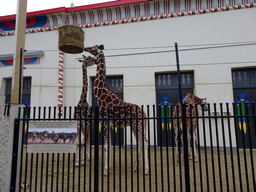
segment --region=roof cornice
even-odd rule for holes
[[[27,13],[27,17],[37,16],[51,14],[63,12],[69,13],[72,12],[76,12],[89,10],[105,8],[109,7],[113,7],[118,6],[130,4],[147,2],[150,1],[155,1],[153,0],[119,0],[117,1],[113,1],[109,2],[83,6],[75,7],[74,9],[70,8],[63,7],[51,9],[44,10],[32,12]],[[12,20],[16,19],[16,14],[13,15],[3,16],[0,17],[0,21]]]
[[[105,8],[119,6],[131,4],[137,3],[141,3],[146,2],[153,1],[155,0],[119,0],[117,1],[109,2],[97,4],[83,6],[75,7],[74,9],[68,8],[67,7],[67,12],[75,12],[89,10]]]
[[[56,8],[52,9],[44,10],[33,12],[31,12],[27,13],[27,17],[37,16],[50,14],[62,12],[66,12],[66,9],[68,8],[64,7],[59,7],[61,8]],[[3,21],[16,19],[16,14],[14,15],[4,16],[0,17],[0,21]]]

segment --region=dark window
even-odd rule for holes
[[[177,73],[164,73],[160,74],[156,74],[155,77],[155,82],[157,98],[157,105],[158,105],[163,102],[162,96],[163,97],[169,97],[168,103],[169,102],[171,102],[174,106],[178,101],[179,103],[179,92],[178,77]],[[184,96],[189,92],[193,93],[194,83],[194,77],[193,72],[185,72],[181,73],[181,79],[182,95]]]
[[[232,73],[232,77],[233,87],[236,88],[242,88],[246,87],[247,88],[252,87],[256,87],[256,69],[241,69],[237,70],[233,70]]]
[[[255,67],[250,69],[236,69],[232,70],[232,77],[234,100],[236,102],[242,102],[249,103],[248,112],[250,114],[252,114],[252,107],[250,106],[251,102],[256,100],[256,71]],[[255,135],[254,122],[253,118],[248,118],[249,122],[247,122],[250,127],[247,127],[245,130],[247,129],[247,131],[243,133],[243,128],[240,129],[239,124],[236,128],[238,135],[238,147],[241,148],[243,147],[243,139],[244,141],[246,149],[250,147],[249,138],[251,135],[252,147],[256,149],[256,139]],[[250,136],[249,133],[248,128],[249,130],[250,128]],[[238,113],[237,110],[236,113]]]
[[[160,109],[158,107],[160,103],[164,103],[163,97],[169,97],[168,101],[166,102],[171,102],[174,109],[175,105],[179,102],[179,92],[178,77],[177,73],[162,73],[160,74],[156,74],[155,77],[156,97],[157,110],[158,109]],[[194,76],[193,72],[185,72],[181,73],[181,78],[182,96],[186,96],[189,92],[193,93],[194,83]],[[162,130],[162,126],[158,124],[158,138],[162,138],[163,139],[158,139],[158,144],[160,147],[160,141],[162,141],[162,145],[165,146],[172,146],[172,138],[174,138],[172,135],[172,131],[168,130],[168,138],[166,141],[166,137],[160,137],[160,135],[166,135],[166,130]]]
[[[232,81],[233,85],[234,101],[238,100],[240,99],[238,95],[241,94],[245,94],[245,100],[255,101],[256,99],[256,69],[254,68],[250,68],[252,69],[240,69],[232,70]]]
[[[31,93],[31,79],[29,76],[27,79],[27,77],[23,79],[23,91],[22,98],[22,102],[24,105],[26,100],[30,101]],[[12,83],[12,79],[6,79],[5,96],[5,103],[10,103],[11,99]]]
[[[10,103],[11,99],[11,95],[12,85],[12,79],[6,79],[5,95],[5,103]]]

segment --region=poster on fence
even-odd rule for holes
[[[64,121],[66,120],[60,121],[42,120],[39,120],[35,121],[30,121],[29,124],[27,144],[27,153],[76,153],[77,135],[77,121]]]

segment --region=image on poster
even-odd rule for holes
[[[28,132],[27,149],[27,153],[76,153],[77,139],[77,121],[58,121],[42,120],[38,120],[36,121],[30,121],[29,124]]]

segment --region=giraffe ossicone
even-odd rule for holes
[[[99,105],[99,113],[101,118],[134,118],[133,120],[116,120],[114,124],[111,120],[110,125],[112,127],[126,126],[130,126],[134,135],[137,140],[139,156],[141,153],[142,144],[144,147],[144,156],[145,170],[145,174],[148,174],[148,141],[146,137],[146,121],[145,119],[146,115],[143,111],[142,108],[135,104],[128,103],[123,101],[118,95],[108,88],[106,81],[106,70],[105,57],[103,52],[104,48],[104,45],[97,45],[83,49],[96,57],[94,60],[97,66],[97,70],[96,75],[94,86],[94,93]],[[111,157],[108,163],[108,150],[111,155],[111,147],[109,147],[108,143],[112,144],[111,143],[111,134],[109,134],[110,130],[108,128],[109,126],[109,121],[104,121],[102,122],[104,141],[104,148],[105,152],[104,165],[104,175],[108,175],[111,164]],[[136,164],[134,170],[137,171],[138,164]],[[135,118],[138,118],[136,121]]]

